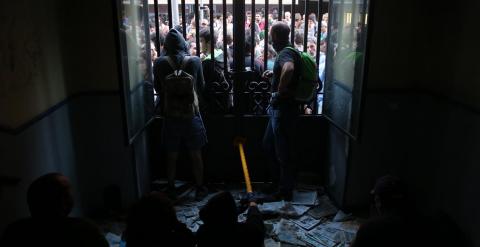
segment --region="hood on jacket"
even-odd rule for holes
[[[165,55],[172,57],[174,57],[176,62],[179,63],[182,61],[183,57],[188,55],[188,51],[187,44],[181,33],[177,30],[173,28],[171,29],[170,29],[165,38],[164,51],[165,49]]]

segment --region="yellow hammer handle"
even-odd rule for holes
[[[242,165],[245,181],[247,189],[247,193],[251,193],[252,191],[252,189],[249,174],[246,160],[244,151],[243,144],[241,143],[239,143],[239,148]]]

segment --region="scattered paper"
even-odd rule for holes
[[[295,190],[293,193],[293,197],[292,204],[299,205],[310,205],[312,206],[316,204],[317,196],[317,192],[315,191],[299,191]]]
[[[318,219],[332,215],[337,213],[339,211],[338,210],[333,204],[328,197],[328,196],[325,195],[320,197],[318,201],[318,205],[314,207],[310,210],[309,209],[308,214],[317,219]]]
[[[318,220],[310,216],[306,215],[304,217],[303,215],[300,219],[292,221],[296,224],[306,230],[310,230],[311,229],[315,226],[320,223],[320,220]]]
[[[353,215],[350,213],[351,214],[346,214],[341,210],[340,209],[334,217],[332,221],[337,222],[339,222],[348,221],[353,219]]]

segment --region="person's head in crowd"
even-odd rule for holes
[[[320,46],[320,52],[325,53],[326,53],[327,46],[327,42],[325,41],[321,41]]]
[[[279,19],[279,14],[277,13],[273,13],[272,15],[273,23],[277,22]]]
[[[171,201],[164,195],[158,192],[154,192],[143,197],[136,203],[131,208],[127,217],[126,224],[126,228],[124,235],[127,246],[131,247],[142,246],[160,246],[163,244],[174,244],[172,243],[168,243],[176,233],[179,222],[176,216],[175,210]]]
[[[232,225],[237,223],[238,214],[236,205],[233,197],[229,191],[225,191],[218,194],[211,198],[205,206],[199,211],[200,218],[205,224],[209,224],[222,226],[227,225]]]
[[[227,22],[228,24],[233,22],[233,15],[229,12],[227,12]]]
[[[373,197],[374,208],[379,215],[387,215],[403,213],[402,211],[405,209],[405,205],[407,198],[405,185],[401,182],[399,178],[391,175],[387,175],[379,178],[376,182],[373,189],[370,192]]]
[[[263,17],[263,12],[259,11],[258,11],[255,16],[255,19],[256,23],[260,23],[262,21]]]
[[[247,10],[249,11],[246,11],[246,15],[247,19],[250,19],[252,14],[251,11]]]
[[[209,25],[209,21],[208,20],[204,18],[203,20],[202,18],[200,25],[201,23],[200,28],[201,29],[205,27],[208,27]]]
[[[293,44],[297,47],[301,47],[303,44],[304,38],[304,34],[298,30],[295,31],[294,42],[296,44]]]
[[[311,28],[315,26],[316,24],[316,18],[315,14],[311,13],[313,14],[310,14],[308,18],[308,22],[309,28]]]
[[[155,24],[153,23],[149,23],[149,28],[150,34],[155,33]]]
[[[326,33],[328,29],[327,23],[323,21],[322,20],[321,27],[321,33]]]
[[[189,54],[193,56],[194,55],[196,55],[196,47],[197,49],[196,44],[195,42],[191,42],[189,46]]]
[[[204,28],[202,29],[201,30],[199,36],[201,53],[206,54],[210,53],[211,52],[211,48],[212,36],[210,30],[210,28]],[[216,45],[217,38],[217,34],[214,30],[213,37],[213,41]]]
[[[300,14],[298,13],[296,13],[295,16],[295,28],[300,28],[303,22],[302,23],[302,18]]]
[[[276,22],[272,27],[270,33],[271,38],[272,42],[272,45],[277,52],[279,52],[285,47],[290,44],[289,43],[289,39],[290,29],[288,25],[286,23],[282,22]]]
[[[327,23],[328,23],[328,13],[325,13],[324,15],[323,13],[322,20],[323,21]]]
[[[222,24],[223,19],[223,15],[221,13],[217,13],[213,16],[215,17],[214,23],[215,22],[217,26],[221,26]]]
[[[291,21],[291,13],[288,11],[287,10],[284,14],[284,18],[285,16],[284,20],[288,22],[286,23],[290,23]]]
[[[29,187],[27,193],[27,202],[32,217],[37,217],[41,218],[48,217],[65,217],[69,215],[74,206],[74,202],[72,190],[70,183],[67,177],[59,173],[49,173],[42,176],[35,180]]]
[[[313,57],[316,57],[316,41],[313,39],[309,39],[307,43],[307,50],[309,55]]]

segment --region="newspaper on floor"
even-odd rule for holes
[[[274,240],[270,238],[268,238],[264,240],[264,247],[280,247],[281,245],[281,243]]]
[[[247,218],[247,209],[245,212],[238,215],[237,220],[239,223],[243,223],[246,222]]]
[[[332,220],[332,221],[336,222],[340,222],[352,220],[354,219],[353,215],[351,213],[347,214],[345,213],[341,210],[339,210]]]
[[[180,215],[182,215],[187,218],[197,216],[199,213],[199,208],[197,207],[188,207],[178,206],[180,207],[175,207],[176,213],[177,211],[177,216]]]
[[[293,193],[293,197],[292,204],[297,205],[308,205],[312,206],[316,204],[317,198],[317,192],[315,191],[301,191],[295,190]]]
[[[321,234],[320,232],[316,231],[318,229],[314,229],[306,233],[306,237],[307,237],[317,243],[318,244],[314,246],[321,246],[332,247],[337,245],[338,243],[327,237]]]
[[[337,209],[326,195],[324,195],[318,198],[318,205],[309,210],[307,214],[317,219],[318,219],[332,215],[337,213],[339,209]]]
[[[294,223],[306,230],[310,230],[311,229],[320,223],[320,220],[318,220],[308,215],[305,215],[300,218],[296,220],[293,220]]]
[[[320,225],[321,227],[325,227],[332,228],[340,230],[354,234],[357,232],[360,225],[360,223],[356,221],[348,221],[344,222],[325,222]]]
[[[280,209],[285,207],[286,204],[284,200],[276,202],[271,202],[265,203],[258,205],[258,209],[259,209],[261,213],[266,214],[271,214],[280,213]]]
[[[121,236],[118,235],[110,232],[108,232],[105,236],[105,238],[107,241],[110,247],[119,247],[121,242]]]
[[[273,219],[269,219],[264,221],[265,230],[267,236],[271,236],[271,237],[275,235],[275,228],[278,223],[281,219],[279,218],[275,218]]]
[[[307,246],[306,243],[300,240],[298,234],[299,232],[303,232],[303,229],[302,229],[294,223],[290,221],[285,219],[282,219],[276,224],[274,232],[276,234],[277,238],[279,241],[295,245],[302,246]]]

